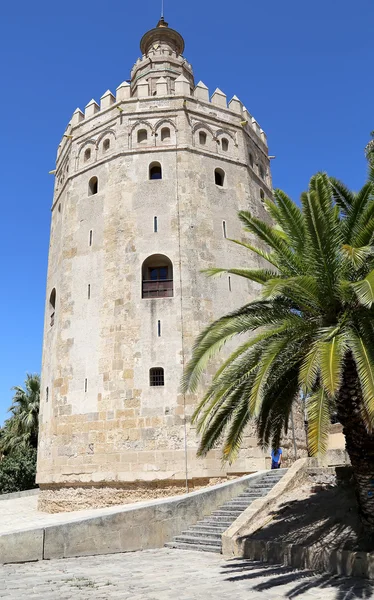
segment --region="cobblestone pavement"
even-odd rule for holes
[[[297,571],[280,566],[264,565],[250,561],[234,559],[226,562],[220,555],[180,550],[159,549],[131,553],[48,561],[0,566],[0,597],[12,600],[34,599],[53,600],[115,600],[203,600],[225,599],[230,600],[277,600],[298,598],[302,600],[350,600],[354,598],[374,598],[374,587],[369,582],[362,580],[345,579],[327,575],[313,575],[305,571]]]

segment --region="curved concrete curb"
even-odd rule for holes
[[[194,524],[246,489],[248,482],[261,477],[267,471],[260,471],[254,474],[242,477],[238,479],[180,496],[129,505],[124,505],[111,508],[93,510],[91,515],[70,517],[68,512],[64,521],[43,527],[38,527],[17,531],[0,536],[0,563],[23,562],[45,559],[84,556],[160,548],[187,527]]]

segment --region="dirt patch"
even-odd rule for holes
[[[269,515],[269,520],[264,527],[253,534],[251,538],[309,546],[313,545],[325,550],[341,549],[370,552],[374,550],[374,536],[367,533],[360,521],[357,504],[352,484],[348,480],[346,484],[337,484],[335,475],[321,472],[309,475],[304,483],[281,498]]]
[[[186,482],[176,481],[161,481],[159,482],[138,482],[125,484],[121,486],[85,486],[77,487],[69,486],[45,488],[41,486],[38,502],[38,510],[43,512],[52,513],[68,512],[96,508],[102,508],[151,500],[186,494]],[[195,491],[238,478],[229,476],[225,478],[197,479],[189,482],[189,492]]]

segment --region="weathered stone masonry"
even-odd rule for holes
[[[140,498],[158,493],[173,493],[187,485],[196,486],[233,473],[247,473],[265,467],[265,456],[257,446],[254,430],[249,429],[239,459],[223,470],[218,452],[213,452],[205,459],[196,459],[196,435],[189,421],[199,396],[180,394],[179,383],[195,337],[207,323],[256,296],[257,286],[234,278],[208,279],[200,271],[207,267],[248,265],[248,252],[225,239],[243,237],[236,213],[245,208],[262,217],[265,213],[261,198],[272,193],[266,136],[236,96],[229,102],[218,88],[211,97],[202,81],[195,86],[191,65],[183,58],[184,39],[161,20],[156,28],[146,33],[141,42],[142,58],[137,61],[131,73],[131,83],[123,82],[114,95],[108,90],[98,104],[92,99],[83,113],[77,108],[58,147],[50,242],[42,374],[41,423],[37,479],[41,487],[40,506],[47,510],[68,510],[77,506],[98,505]],[[301,426],[296,430],[301,440],[303,433]]]

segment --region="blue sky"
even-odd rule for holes
[[[157,24],[161,0],[144,0],[138,3],[116,0],[106,3],[96,0],[65,1],[58,4],[40,0],[2,3],[0,26],[1,87],[0,101],[1,131],[0,155],[2,224],[0,242],[2,289],[0,296],[0,424],[12,397],[11,386],[22,383],[27,372],[40,371],[45,286],[53,179],[47,172],[54,168],[57,145],[76,106],[82,109],[94,97],[97,101],[108,88],[113,91],[126,78],[139,53],[139,41],[143,33]],[[372,79],[374,5],[372,0],[312,0],[270,0],[264,2],[209,0],[165,0],[165,15],[171,27],[178,29],[186,40],[185,55],[194,67],[196,81],[203,80],[212,93],[219,86],[230,98],[236,93],[267,134],[271,153],[278,157],[272,162],[273,184],[297,198],[314,172],[324,170],[356,189],[364,182],[366,166],[363,149],[374,126],[373,101],[374,84]]]

